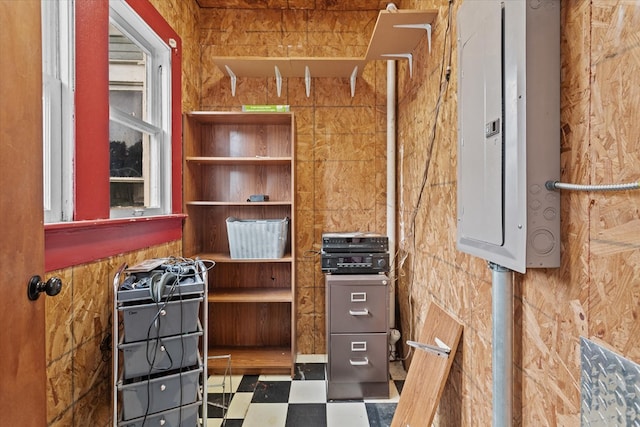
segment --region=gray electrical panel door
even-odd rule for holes
[[[560,170],[560,0],[533,1],[517,0],[465,0],[458,10],[458,111],[457,246],[459,250],[522,273],[528,268],[547,268],[560,266],[560,198],[558,192],[546,189],[545,182],[559,180]]]
[[[481,9],[481,14],[473,16],[474,19],[464,23],[466,31],[459,43],[460,55],[460,91],[459,104],[460,141],[458,155],[459,168],[458,231],[464,238],[500,245],[504,243],[503,218],[504,213],[503,202],[503,137],[502,126],[504,122],[502,114],[503,97],[502,88],[502,20],[500,3],[494,2]]]

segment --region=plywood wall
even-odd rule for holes
[[[355,96],[351,97],[348,78],[316,78],[312,80],[310,97],[306,97],[304,81],[300,78],[283,79],[282,97],[277,96],[275,78],[238,78],[236,97],[231,96],[231,83],[209,58],[213,56],[312,56],[316,57],[351,56],[364,56],[378,14],[379,0],[354,2],[290,2],[269,8],[255,2],[203,2],[217,7],[201,9],[200,37],[201,49],[201,110],[240,110],[243,104],[289,104],[296,117],[296,236],[297,349],[302,354],[326,353],[324,278],[320,270],[319,257],[322,232],[353,231],[385,232],[386,210],[385,158],[386,70],[384,64],[368,63],[356,84]]]
[[[448,56],[448,42],[455,39],[455,13],[461,2],[454,1],[451,33],[446,37],[448,1],[402,1],[402,8],[440,8],[434,32],[434,51],[417,66],[412,80],[400,71],[399,92],[399,207],[399,234],[401,262],[399,266],[399,298],[404,340],[411,329],[420,331],[429,301],[435,301],[464,323],[463,338],[436,419],[437,425],[491,425],[491,276],[485,262],[455,250],[456,154],[456,47],[454,42],[451,78],[438,104],[442,59]],[[639,363],[640,315],[640,288],[638,272],[640,268],[640,192],[600,193],[562,192],[562,265],[559,269],[533,270],[515,277],[514,425],[578,426],[580,421],[580,371],[579,336],[599,337],[624,356]],[[640,3],[610,0],[580,1],[562,1],[562,52],[561,87],[562,181],[587,184],[637,181],[640,177],[640,120]],[[421,203],[417,204],[425,171],[426,177]],[[429,134],[437,117],[435,136]]]
[[[112,425],[111,388],[111,312],[113,305],[113,277],[118,268],[124,263],[132,265],[149,258],[176,256],[181,254],[181,241],[175,241],[48,273],[46,278],[56,276],[62,279],[63,285],[60,295],[45,300],[46,335],[47,413],[47,425],[51,427],[104,426]]]
[[[195,0],[148,0],[163,17],[180,37],[182,42],[182,106],[184,112],[199,108],[200,90],[200,59],[199,36],[198,26],[200,9]]]

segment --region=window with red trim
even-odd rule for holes
[[[75,128],[73,156],[73,221],[45,224],[45,262],[47,271],[70,266],[169,241],[180,239],[182,230],[181,157],[181,40],[172,28],[147,0],[111,1],[102,0],[89,2],[75,2],[75,105],[74,118]],[[114,12],[127,15],[127,26],[114,26],[131,38],[136,38],[146,25],[165,47],[170,63],[169,69],[155,70],[166,84],[167,94],[163,100],[163,107],[152,113],[164,120],[160,125],[156,122],[149,126],[139,117],[124,117],[122,109],[114,113],[109,104],[110,85],[109,76],[109,33],[114,21],[109,18]],[[151,172],[155,167],[153,162],[165,170],[163,177],[156,181],[149,176],[144,177],[150,185],[165,185],[163,200],[151,195],[151,188],[142,189],[142,196],[135,196],[143,205],[115,209],[119,214],[113,214],[114,206],[111,188],[114,181],[124,182],[123,176],[112,179],[112,159],[110,147],[110,124],[127,125],[136,131],[152,135],[158,145],[149,149],[149,164]],[[152,155],[153,150],[158,148],[165,143],[164,155],[158,150]],[[140,156],[140,162],[146,154]]]

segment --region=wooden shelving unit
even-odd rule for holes
[[[233,373],[285,373],[293,375],[295,351],[295,260],[291,254],[295,253],[294,162],[294,115],[290,113],[191,112],[184,115],[184,202],[187,215],[183,236],[183,251],[186,257],[213,260],[217,265],[210,271],[207,301],[208,311],[208,355],[231,354]],[[226,223],[228,217],[243,219],[289,219],[288,240],[283,258],[231,259]],[[223,371],[225,366],[221,360],[211,359],[208,364],[210,372]],[[269,194],[269,202],[247,202],[251,194]]]
[[[362,57],[269,57],[247,56],[216,56],[211,59],[225,75],[231,78],[232,92],[235,96],[236,78],[241,77],[274,77],[278,80],[291,77],[305,78],[307,83],[307,96],[309,96],[310,79],[318,77],[350,78],[352,97],[355,91],[355,79],[361,76],[366,62],[375,60],[407,59],[412,67],[412,59],[420,39],[426,35],[429,39],[430,48],[432,24],[437,16],[437,10],[381,10],[378,16],[366,55]]]

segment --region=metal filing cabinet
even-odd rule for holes
[[[327,305],[327,345],[328,353],[327,376],[327,399],[389,398],[388,328],[388,291],[389,277],[380,274],[344,275],[329,275],[325,277]]]

